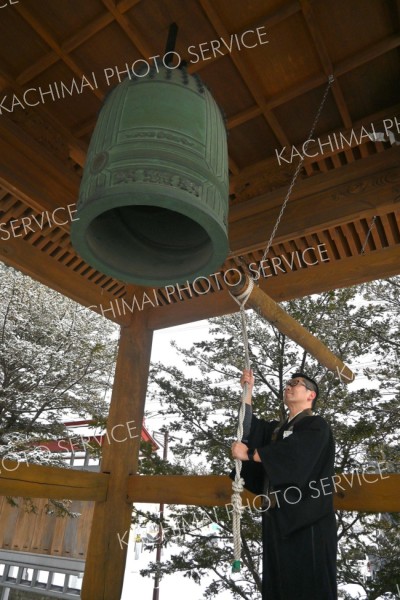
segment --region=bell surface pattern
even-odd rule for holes
[[[90,144],[80,190],[77,217],[71,227],[71,239],[76,250],[91,266],[122,281],[144,285],[155,286],[192,281],[197,277],[211,274],[222,265],[228,253],[227,215],[229,186],[228,159],[225,124],[218,106],[199,78],[180,68],[154,67],[146,76],[127,78],[111,92],[102,109]]]

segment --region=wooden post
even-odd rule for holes
[[[333,354],[326,346],[279,306],[274,300],[258,287],[254,285],[246,304],[247,307],[251,307],[264,317],[282,333],[303,347],[307,352],[318,360],[321,364],[337,374],[342,383],[349,383],[353,381],[355,377],[349,367],[344,364],[342,360]],[[238,297],[248,289],[250,283],[249,276],[246,274],[237,285],[232,287],[230,291],[234,295]]]
[[[107,442],[103,450],[101,470],[109,474],[109,483],[106,501],[96,503],[94,511],[82,590],[82,600],[120,600],[122,591],[132,511],[132,503],[127,494],[129,476],[135,473],[137,469],[140,438],[144,409],[152,341],[152,331],[147,328],[145,313],[135,314],[130,325],[121,329],[120,343],[110,410],[107,426]]]

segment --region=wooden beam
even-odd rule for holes
[[[300,0],[300,3],[305,20],[309,31],[313,39],[315,47],[327,78],[334,73],[334,68],[329,53],[317,24],[313,8],[310,0]],[[336,79],[332,88],[332,92],[336,102],[337,107],[345,127],[351,127],[352,123],[351,117],[339,82]]]
[[[341,474],[336,486],[336,491],[334,502],[336,510],[341,510],[367,512],[400,512],[400,474],[384,473],[354,473]]]
[[[312,334],[278,305],[267,293],[253,284],[248,275],[246,275],[241,282],[232,288],[232,293],[237,297],[243,294],[250,293],[247,302],[248,306],[252,308],[282,333],[298,344],[302,347],[321,364],[338,375],[342,383],[349,383],[353,381],[355,377],[354,373],[346,366],[340,358],[336,356],[316,337]]]
[[[260,287],[268,291],[275,300],[280,302],[294,298],[351,286],[366,282],[398,275],[400,271],[400,245],[388,248],[362,255],[341,259],[337,261],[323,262],[311,267],[281,275],[288,278],[286,282],[279,281],[279,276],[261,280]]]
[[[259,285],[276,301],[283,301],[359,284],[365,282],[397,275],[400,271],[400,245],[353,257],[321,263],[314,266],[261,280]],[[154,308],[149,316],[149,326],[153,329],[160,329],[236,312],[239,308],[226,289],[219,292],[206,294],[186,301],[179,301],[174,304]]]
[[[114,20],[112,15],[108,12],[101,15],[92,21],[86,26],[76,32],[69,38],[63,42],[60,46],[61,51],[68,54],[72,52],[110,24]],[[60,60],[59,54],[54,48],[28,67],[16,78],[17,83],[22,86],[38,76],[52,65],[56,63]]]
[[[333,72],[335,78],[345,74],[382,55],[400,46],[400,34],[394,34],[375,44],[370,45],[365,49],[341,61],[334,65]],[[327,82],[327,78],[325,74],[319,74],[311,76],[301,83],[295,85],[271,97],[266,104],[266,107],[271,110],[296,98],[322,85]]]
[[[72,469],[49,466],[45,466],[8,460],[2,460],[2,466],[0,474],[0,495],[6,495],[22,497],[63,499],[93,501],[102,501],[107,497],[108,474],[82,471]]]
[[[355,162],[342,168],[308,178],[297,182],[295,186],[276,235],[275,243],[297,237],[298,233],[307,234],[364,216],[369,218],[380,212],[384,213],[399,207],[399,197],[396,191],[400,181],[400,147],[394,147],[386,151]],[[281,208],[284,190],[279,189],[257,198],[232,206],[229,219],[229,237],[232,254],[238,256],[265,246]]]
[[[17,3],[19,4],[14,8],[33,30],[57,55],[62,62],[76,75],[81,78],[86,74],[84,72],[71,56],[61,48],[54,38],[51,31],[44,26],[42,22],[38,19],[27,9],[26,5]],[[104,94],[100,89],[90,87],[90,90],[98,99],[103,100]]]
[[[114,16],[109,12],[105,12],[94,19],[87,25],[77,31],[60,45],[60,50],[66,54],[70,54],[80,46],[104,29],[114,20]],[[28,67],[18,76],[16,81],[20,85],[24,85],[38,76],[52,65],[59,61],[59,56],[55,49],[43,56],[34,63]],[[140,0],[123,0],[117,4],[119,12],[125,12],[140,2]]]
[[[341,61],[335,65],[335,73],[336,77],[340,76],[353,70],[364,64],[373,60],[386,53],[399,47],[400,45],[400,34],[396,33],[374,44],[369,45],[368,47],[354,55]]]
[[[129,478],[128,487],[128,498],[134,502],[177,504],[204,506],[229,506],[231,501],[232,487],[232,482],[229,477],[216,475],[200,476],[180,476],[176,475],[168,476],[142,476],[134,475]],[[354,473],[336,475],[334,479],[334,485],[336,492],[334,498],[335,509],[340,510],[374,512],[400,512],[400,474],[376,473]],[[245,491],[243,495],[243,504],[260,508],[261,498]]]
[[[132,502],[178,504],[205,506],[222,506],[230,502],[232,491],[232,482],[229,477],[216,475],[199,476],[165,475],[132,475],[128,482],[128,497]],[[244,497],[249,499],[255,496],[248,492],[244,492]]]
[[[246,109],[238,113],[227,119],[227,129],[230,130],[241,125],[242,124],[255,118],[262,114],[261,108],[257,105],[247,109]]]
[[[268,124],[275,136],[283,146],[289,144],[288,139],[276,116],[271,112],[265,100],[259,78],[251,62],[247,60],[238,53],[232,53],[230,56],[231,59],[256,102],[261,109]],[[205,14],[216,31],[221,38],[228,39],[229,35],[222,20],[210,0],[198,0]]]
[[[132,26],[131,20],[121,11],[120,5],[116,5],[115,0],[102,0],[102,2],[113,16],[113,17],[134,46],[147,61],[152,55],[152,49],[145,39],[138,34],[136,27]]]
[[[140,437],[125,436],[125,440],[119,443],[111,443],[104,446],[101,467],[102,473],[109,473],[109,482],[107,499],[103,502],[97,502],[94,511],[82,590],[82,600],[119,600],[121,596],[124,576],[128,540],[131,523],[132,503],[127,494],[128,478],[137,471]],[[108,427],[108,438],[112,440],[114,429],[125,425],[124,432],[128,423],[135,423],[139,434],[143,418],[152,339],[152,334],[146,325],[145,317],[141,314],[134,317],[130,326],[122,328],[109,417],[107,421]],[[132,430],[132,424],[127,429]]]

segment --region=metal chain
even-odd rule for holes
[[[372,220],[363,245],[360,253],[362,256],[365,252],[368,240],[375,225],[375,224],[377,217],[378,216],[374,216]]]
[[[300,159],[293,176],[288,190],[271,234],[262,258],[260,262],[262,262],[266,259],[271,247],[284,212],[291,195],[294,186],[304,161],[304,155]],[[318,122],[327,97],[334,80],[333,75],[329,75],[328,82],[323,97],[306,142],[302,145],[305,150],[313,135]]]

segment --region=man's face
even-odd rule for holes
[[[314,397],[314,393],[307,389],[305,380],[301,377],[295,377],[294,379],[289,379],[285,386],[284,395],[284,402],[287,403],[288,401],[292,404],[294,403],[299,404],[303,404],[309,399]]]

